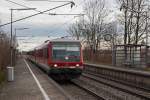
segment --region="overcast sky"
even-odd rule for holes
[[[35,16],[31,18],[18,22],[13,24],[13,31],[15,27],[16,28],[25,28],[23,27],[30,28],[27,30],[17,31],[17,36],[29,36],[27,37],[18,37],[19,44],[20,44],[19,48],[25,50],[27,50],[50,38],[53,38],[67,35],[68,34],[66,31],[68,27],[70,24],[80,19],[78,17],[70,16],[51,16],[47,14],[40,14],[42,15]],[[14,2],[27,6],[32,8],[36,8],[36,10],[43,11],[57,6],[67,3],[65,2],[50,2],[42,0],[40,1],[19,0],[11,0]],[[10,21],[10,9],[12,8],[16,9],[17,8],[24,8],[10,2],[7,1],[9,0],[0,0],[0,16],[1,22],[0,24],[2,24],[6,23]],[[70,6],[70,5],[59,8],[55,10],[53,10],[47,13],[56,13],[60,14],[64,13],[71,14],[78,13],[76,14],[84,13],[83,9],[83,5],[85,0],[72,0],[75,2],[76,6],[71,9]],[[29,11],[13,11],[13,20],[19,19],[33,14],[38,13],[35,11],[31,11],[27,10]],[[115,0],[106,0],[106,5],[109,9],[114,10],[116,9],[116,5]],[[3,27],[4,31],[10,33],[10,25],[6,25],[8,26]],[[112,14],[109,20],[111,20],[114,18],[113,14]],[[54,1],[59,1],[57,0],[52,0]]]

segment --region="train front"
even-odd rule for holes
[[[50,72],[51,76],[57,80],[62,80],[66,79],[68,80],[79,77],[81,75],[83,68],[83,61],[81,45],[80,41],[63,40],[59,41],[61,40],[56,40],[51,42],[51,60],[49,64],[51,65],[51,70]]]

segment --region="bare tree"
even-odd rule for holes
[[[124,26],[124,44],[139,44],[139,42],[144,39],[145,39],[146,36],[145,36],[148,29],[147,24],[148,26],[148,22],[147,18],[149,18],[148,10],[147,7],[149,6],[147,2],[147,0],[119,0],[120,5],[121,5],[120,9],[123,13],[123,21],[122,19]]]
[[[100,37],[99,39],[100,35],[102,35],[104,32],[103,33],[104,29],[104,21],[106,17],[107,15],[108,17],[108,12],[105,6],[105,0],[90,0],[86,2],[85,3],[84,10],[86,14],[86,17],[87,19],[85,23],[86,23],[86,28],[85,26],[86,32],[84,33],[84,37],[86,37],[86,39],[90,47],[93,51],[98,50],[99,46],[97,45],[100,45]]]
[[[5,69],[5,68],[10,62],[10,41],[9,43],[10,39],[5,32],[1,30],[0,33],[0,71],[4,69]]]
[[[115,21],[105,24],[104,33],[108,33],[103,35],[105,36],[103,37],[106,38],[104,37],[107,35],[111,36],[111,40],[109,41],[105,41],[105,39],[104,38],[103,47],[104,46],[112,50],[113,45],[122,44],[122,41],[123,37],[120,31],[122,30],[120,26],[120,22],[119,24],[118,21]]]
[[[81,35],[82,37],[82,33],[81,28],[82,30],[81,22],[75,22],[77,23],[73,23],[72,26],[71,24],[67,31],[70,35],[74,37],[78,40],[80,40]]]
[[[108,16],[108,11],[105,6],[105,0],[87,0],[89,1],[85,1],[84,7],[84,11],[86,15],[85,14],[85,19],[81,20],[80,21],[76,23],[71,25],[68,30],[68,34],[69,32],[70,34],[78,39],[80,38],[78,37],[81,37],[85,39],[86,43],[90,48],[93,52],[98,50],[100,48],[101,38],[100,38],[103,33],[104,35],[105,21],[106,16]]]

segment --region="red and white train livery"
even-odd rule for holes
[[[40,46],[37,47],[33,50],[28,52],[28,57],[29,59],[37,64],[56,80],[68,79],[72,79],[77,77],[81,75],[83,68],[83,60],[81,44],[79,40],[72,40],[61,38],[59,39],[57,39],[45,41],[45,43]]]

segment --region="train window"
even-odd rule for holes
[[[52,53],[53,57],[52,57],[54,61],[62,61],[73,62],[80,61],[80,45],[78,44],[54,44],[53,47],[53,55]]]
[[[48,48],[44,48],[43,50],[43,54],[44,58],[48,58]]]
[[[72,47],[67,47],[66,50],[69,51],[79,51],[80,48],[77,46],[70,46]]]

